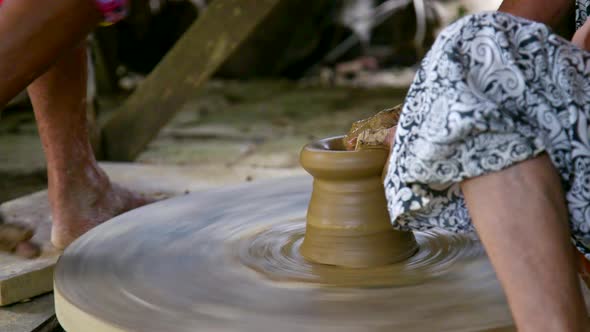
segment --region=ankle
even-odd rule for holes
[[[73,168],[55,168],[48,172],[48,184],[49,198],[56,207],[64,204],[68,205],[84,203],[91,204],[98,200],[112,189],[111,183],[106,173],[95,163],[86,163],[83,167]]]
[[[56,184],[70,185],[74,184],[89,185],[93,185],[102,183],[108,181],[108,177],[104,171],[100,168],[94,159],[90,159],[88,160],[83,160],[71,161],[67,163],[63,162],[55,163],[48,163],[48,179]]]

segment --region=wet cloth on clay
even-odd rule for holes
[[[547,153],[561,176],[569,210],[572,239],[578,249],[590,259],[590,53],[582,50],[554,33],[546,25],[499,12],[466,16],[444,29],[423,61],[409,90],[398,126],[385,181],[385,186],[390,214],[395,227],[404,230],[421,230],[435,227],[457,232],[472,232],[473,228],[459,184],[462,180],[500,170],[543,153]],[[590,1],[578,1],[577,25],[584,22]]]

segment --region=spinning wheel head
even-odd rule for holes
[[[419,249],[418,253],[399,263],[369,268],[348,268],[314,263],[300,256],[300,240],[304,233],[306,213],[312,187],[310,177],[297,177],[191,194],[152,204],[126,213],[91,230],[66,249],[55,268],[56,313],[61,324],[69,332],[251,331],[346,332],[407,331],[478,331],[510,324],[511,316],[494,273],[478,243],[459,235],[416,232]]]

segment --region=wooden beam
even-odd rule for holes
[[[103,129],[103,151],[107,160],[132,161],[157,134],[162,127],[171,119],[187,100],[195,96],[198,90],[249,35],[259,23],[263,21],[281,0],[214,0],[211,4],[181,38],[155,69],[148,76],[115,114],[108,120]]]

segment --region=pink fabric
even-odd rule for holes
[[[128,10],[128,0],[93,0],[96,4],[98,9],[102,14],[104,18],[105,22],[110,24],[115,23],[123,19],[127,16]],[[4,0],[0,0],[0,6],[1,6]]]
[[[103,15],[105,22],[110,24],[115,23],[123,19],[127,16],[128,10],[128,0],[94,0],[99,10]]]

